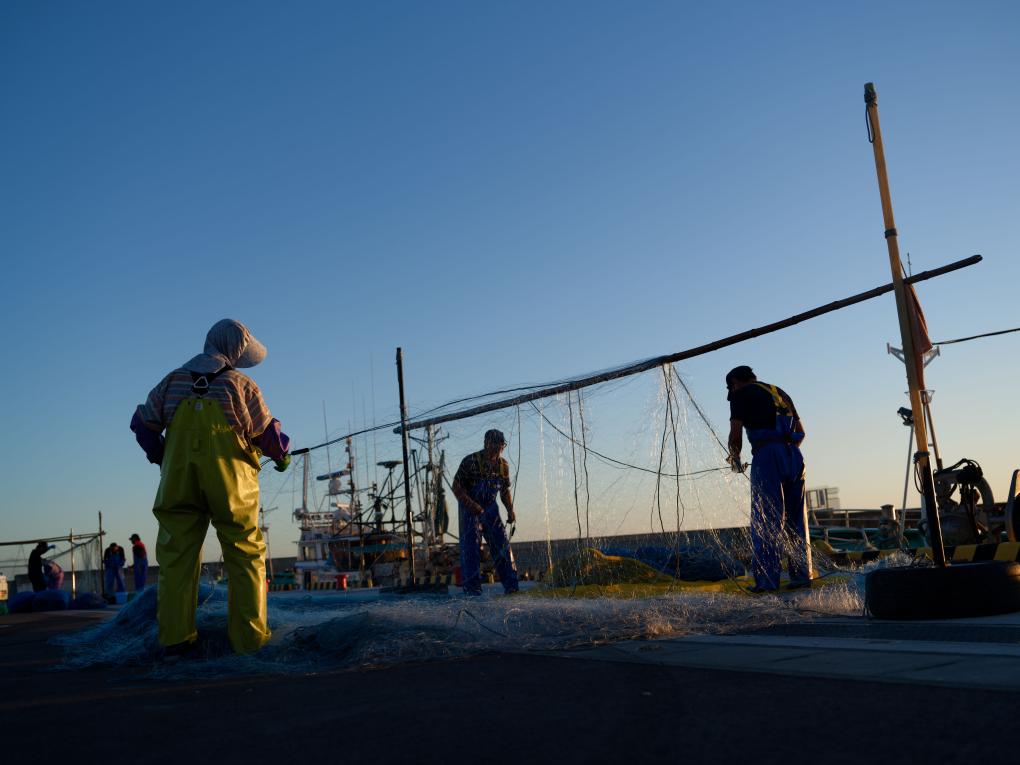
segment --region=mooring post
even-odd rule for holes
[[[877,172],[889,259],[893,282],[909,391],[917,449],[914,460],[921,483],[933,560],[937,566],[947,566],[935,493],[921,392],[920,373],[921,366],[914,342],[911,317],[898,249],[898,236],[891,203],[877,104],[877,93],[873,83],[866,83],[865,88],[866,112]]]
[[[404,472],[405,505],[406,515],[408,552],[410,565],[410,584],[414,586],[416,575],[413,541],[413,529],[410,484],[408,430],[408,421],[403,374],[402,348],[398,347],[396,353],[396,359],[400,405],[402,444],[402,452]]]

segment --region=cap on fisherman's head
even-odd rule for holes
[[[731,385],[734,381],[745,382],[751,382],[757,380],[756,376],[751,367],[744,365],[733,368],[725,377],[727,385]]]
[[[485,444],[505,445],[507,442],[503,432],[497,429],[491,429],[485,432],[484,440]]]
[[[140,541],[140,536],[136,533],[132,534],[129,538],[130,541]]]
[[[218,354],[226,359],[230,366],[237,368],[251,368],[262,362],[268,353],[266,347],[258,341],[245,325],[235,319],[222,319],[214,324],[207,334],[205,346],[205,354]]]
[[[183,365],[185,369],[200,374],[208,374],[215,373],[226,367],[237,368],[251,368],[262,362],[268,353],[266,347],[258,341],[245,325],[235,319],[222,319],[214,324],[207,333],[203,353],[197,355]]]
[[[751,367],[746,365],[742,365],[734,368],[727,374],[725,379],[728,392],[727,396],[727,400],[732,401],[732,397],[735,383],[749,383],[757,380],[756,376]]]

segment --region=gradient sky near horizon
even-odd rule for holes
[[[0,458],[0,539],[35,538],[95,526],[97,510],[122,546],[133,531],[155,540],[151,503],[158,479],[126,429],[133,409],[164,374],[200,350],[207,327],[225,315],[242,319],[269,348],[269,358],[251,373],[297,447],[322,441],[324,407],[331,432],[397,415],[393,349],[405,348],[411,413],[459,396],[558,378],[688,348],[888,282],[889,272],[872,152],[865,131],[863,84],[876,82],[900,244],[916,272],[981,252],[984,263],[918,287],[934,340],[1016,327],[1020,230],[1020,7],[1008,2],[827,3],[412,2],[12,2],[0,5],[0,231],[5,284],[0,337],[6,358],[0,389],[7,404]],[[807,425],[809,484],[839,487],[844,507],[900,502],[906,435],[894,412],[906,403],[903,367],[885,351],[899,340],[893,298],[886,297],[686,363],[681,370],[714,423],[726,425],[725,371],[744,362],[792,394]],[[976,458],[1001,498],[1019,461],[1008,386],[1020,376],[1016,334],[945,347],[928,372],[940,444],[948,459]],[[280,519],[270,536],[279,556],[290,550],[297,528]]]

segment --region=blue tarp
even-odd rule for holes
[[[98,594],[89,592],[81,594],[72,601],[70,605],[71,609],[75,610],[96,609],[105,608],[107,605],[106,601]]]
[[[36,593],[32,602],[31,610],[36,612],[43,611],[66,610],[70,603],[70,594],[61,590],[45,590]]]
[[[13,614],[20,613],[27,613],[32,611],[32,606],[35,596],[35,592],[20,592],[13,595],[8,602],[9,611]]]

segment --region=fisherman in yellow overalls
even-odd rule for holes
[[[289,463],[289,440],[269,411],[255,382],[235,369],[255,366],[265,358],[266,349],[242,323],[226,318],[215,324],[207,335],[204,352],[167,375],[137,409],[130,425],[150,461],[161,466],[161,478],[153,509],[160,526],[155,550],[159,569],[157,617],[159,641],[169,655],[186,653],[198,638],[195,625],[202,546],[210,521],[216,530],[229,579],[228,634],[233,649],[240,654],[257,651],[270,637],[266,615],[265,542],[258,526],[260,454],[271,457],[281,473]]]

